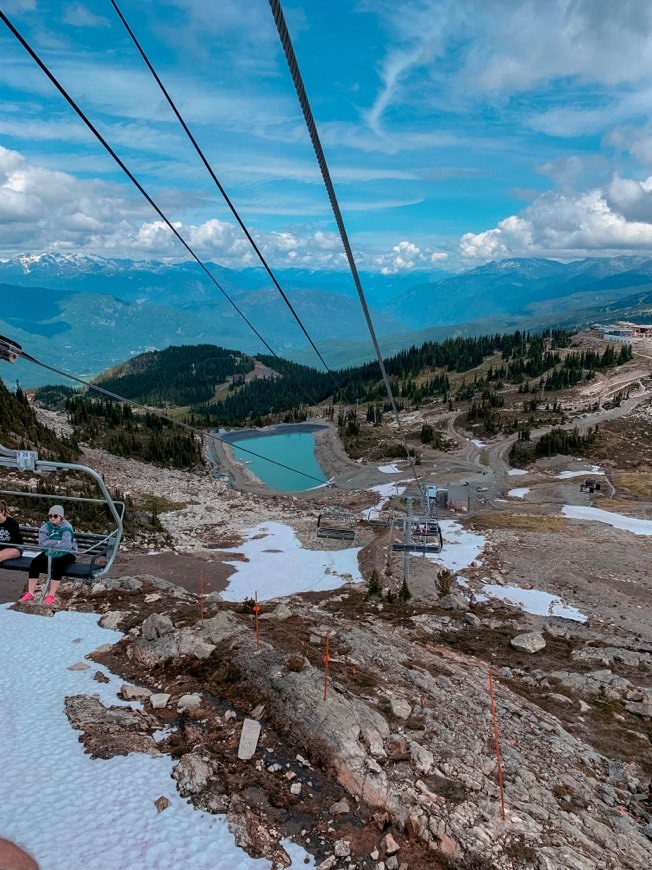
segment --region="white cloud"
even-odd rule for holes
[[[606,190],[598,188],[580,194],[574,191],[550,192],[540,197],[519,215],[506,218],[494,228],[480,233],[467,233],[460,239],[460,254],[467,260],[484,260],[518,256],[541,256],[562,259],[572,259],[577,257],[640,253],[649,250],[652,245],[652,179],[636,182],[615,178]]]
[[[66,9],[63,19],[64,23],[77,27],[104,28],[110,27],[110,23],[108,19],[103,16],[97,15],[80,3],[76,3]]]
[[[443,252],[437,252],[430,250],[423,250],[412,242],[403,241],[396,245],[388,252],[376,256],[373,261],[374,266],[380,270],[381,274],[389,275],[412,271],[426,268],[446,259],[448,255]]]
[[[502,104],[513,96],[538,88],[549,88],[551,104],[538,110],[534,102],[528,121],[533,128],[555,135],[585,134],[587,130],[603,130],[610,117],[621,119],[645,112],[652,75],[652,6],[645,0],[615,3],[610,0],[524,0],[467,0],[462,4],[446,0],[407,0],[399,5],[390,0],[367,0],[362,7],[368,12],[376,13],[385,25],[389,46],[379,70],[380,86],[365,120],[378,136],[388,135],[383,123],[393,106],[434,104],[447,111],[464,111],[470,102],[489,99]],[[563,85],[564,103],[556,104],[554,87]],[[592,86],[592,100],[581,99],[583,87]],[[568,104],[570,95],[581,97],[576,107]]]

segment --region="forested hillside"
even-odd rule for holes
[[[208,344],[189,346],[173,346],[161,351],[153,351],[141,354],[101,375],[96,381],[105,389],[143,404],[159,406],[184,406],[207,401],[213,397],[216,387],[223,384],[230,378],[238,379],[254,369],[253,359],[239,352]]]
[[[37,449],[41,459],[55,459],[71,462],[77,459],[79,451],[75,442],[64,438],[59,438],[55,433],[38,422],[36,416],[23,391],[19,389],[15,393],[11,393],[0,380],[0,443],[11,449]]]
[[[309,406],[322,405],[325,413],[336,421],[348,447],[367,424],[378,425],[390,406],[377,364],[371,363],[330,373],[269,356],[252,358],[211,345],[177,347],[141,355],[98,379],[102,387],[145,405],[183,408],[179,421],[203,428],[254,426],[305,420]],[[544,396],[593,378],[596,372],[626,363],[633,356],[629,345],[579,346],[570,333],[560,329],[537,334],[519,332],[432,342],[403,351],[384,361],[399,409],[417,410],[425,403],[440,402],[452,409],[463,405],[466,423],[487,435],[517,431],[527,441]],[[35,400],[65,408],[77,442],[93,443],[117,454],[159,464],[188,469],[202,460],[198,436],[156,415],[85,393],[49,388],[38,389]],[[563,422],[562,406],[556,399],[546,405],[546,423]],[[510,384],[512,394],[535,394],[508,409],[502,397]],[[439,448],[444,444],[440,432],[421,432],[421,441]],[[244,382],[244,375],[253,369],[256,361],[266,367],[268,375]],[[216,388],[221,386],[223,398],[214,399]]]

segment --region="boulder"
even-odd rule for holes
[[[411,714],[411,706],[405,699],[398,697],[392,697],[390,701],[391,712],[396,717],[405,720],[409,718]]]
[[[437,603],[439,607],[445,610],[461,612],[466,612],[470,609],[467,601],[460,595],[452,593],[441,598]]]
[[[142,635],[145,640],[152,641],[171,633],[174,629],[173,623],[168,615],[159,613],[153,613],[146,618],[142,625]]]
[[[535,631],[521,634],[513,638],[510,642],[512,647],[522,652],[535,653],[546,647],[546,642],[541,632]]]

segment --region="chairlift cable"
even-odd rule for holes
[[[397,423],[399,434],[419,490],[423,492],[412,456],[410,455],[398,410],[384,364],[348,236],[314,118],[307,95],[281,5],[280,0],[268,0],[301,107],[339,231],[356,288],[376,354],[383,379]]]
[[[14,26],[4,12],[0,9],[0,18],[5,24],[61,94],[75,112],[132,182],[184,247],[243,320],[300,389],[311,405],[320,405],[308,393],[291,371],[266,341],[220,284],[215,277],[183,237],[178,230],[132,173],[110,145],[85,114],[35,51]]]
[[[166,414],[136,401],[122,396],[98,385],[86,381],[76,376],[45,363],[39,360],[22,350],[16,350],[16,346],[0,337],[0,349],[11,349],[12,353],[40,367],[76,382],[89,389],[94,390],[116,401],[127,404],[151,414],[196,434],[202,438],[209,438],[232,447],[232,443],[215,434],[206,432],[197,427],[183,421],[177,420]],[[305,472],[264,456],[251,450],[238,446],[239,451],[315,481],[320,485],[325,485],[327,482]],[[344,488],[330,482],[331,487],[344,490]]]
[[[217,176],[212,167],[158,74],[115,0],[110,0],[112,5],[139,53],[147,66],[206,169],[220,192],[226,203],[255,252],[264,268],[325,369],[329,374],[336,389],[344,396],[344,388],[338,383],[333,372],[326,362],[280,284],[257,244]]]

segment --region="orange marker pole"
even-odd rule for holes
[[[258,651],[260,647],[259,642],[259,626],[258,615],[260,608],[258,604],[257,591],[255,593],[255,602],[254,606],[255,620],[256,646],[256,650]]]
[[[326,653],[323,660],[325,664],[325,672],[324,695],[324,702],[327,698],[328,678],[328,670],[330,658],[329,651],[329,644],[330,632],[327,632],[326,637]]]
[[[200,573],[200,609],[201,623],[203,626],[204,620],[204,585],[203,570]]]
[[[489,680],[494,736],[495,748],[497,759],[498,778],[500,791],[502,816],[503,822],[506,818],[505,811],[505,807],[503,785],[501,761],[497,720],[493,687],[493,683],[491,674],[488,675]]]

